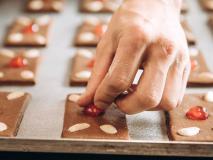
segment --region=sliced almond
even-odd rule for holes
[[[46,42],[46,38],[42,35],[36,35],[35,37],[35,41],[40,44],[45,44]]]
[[[0,72],[0,78],[3,78],[4,77],[4,73],[2,72]]]
[[[9,58],[14,58],[15,56],[15,52],[11,50],[7,49],[1,49],[0,52],[1,55]]]
[[[6,130],[8,129],[6,128],[8,128],[6,124],[2,122],[0,122],[0,132],[2,132]]]
[[[72,94],[68,97],[69,101],[73,102],[77,102],[79,100],[80,96],[81,95],[74,94]]]
[[[40,53],[39,50],[35,49],[29,49],[31,50],[27,50],[24,54],[25,57],[28,58],[35,58],[39,57]]]
[[[90,124],[86,123],[79,123],[74,125],[70,127],[69,127],[68,131],[72,133],[73,132],[75,132],[86,129],[90,127]]]
[[[207,92],[204,96],[204,100],[208,102],[213,102],[213,91],[211,91]]]
[[[35,10],[39,10],[43,8],[44,4],[45,3],[41,0],[35,0],[31,1],[29,5],[31,9]]]
[[[21,77],[24,79],[30,79],[34,78],[34,73],[33,72],[28,70],[25,70],[21,72]]]
[[[85,7],[89,10],[92,11],[97,12],[101,10],[101,8],[102,10],[104,6],[103,2],[99,1],[90,1],[92,2],[88,2]]]
[[[94,55],[93,54],[90,50],[84,49],[79,49],[77,52],[78,55],[83,57],[91,59],[91,57],[92,59]]]
[[[53,1],[52,7],[56,10],[61,10],[63,7],[63,3],[60,1]]]
[[[196,127],[189,127],[187,128],[183,128],[177,131],[178,134],[182,136],[187,136],[188,137],[197,135],[200,131],[200,128]]]
[[[21,33],[11,33],[8,38],[9,41],[12,42],[16,42],[14,43],[18,42],[21,42],[23,39],[23,34]]]
[[[12,92],[7,95],[7,99],[9,100],[13,100],[21,97],[25,95],[25,93],[20,91],[15,91],[17,92]]]
[[[117,10],[119,6],[119,3],[117,3],[110,1],[106,1],[106,5],[105,3],[106,8],[107,8],[113,11]]]
[[[84,21],[85,24],[94,25],[95,26],[99,24],[100,22],[100,21],[97,17],[91,16],[89,16],[85,18]]]
[[[95,37],[94,33],[90,32],[83,32],[85,33],[81,33],[78,38],[80,40],[78,41],[85,42],[89,42],[94,40],[95,38],[96,40],[96,35]]]
[[[91,74],[91,72],[89,71],[82,71],[77,73],[76,72],[76,77],[82,79],[86,79],[90,78]]]
[[[189,47],[189,54],[191,57],[195,57],[199,54],[199,50],[195,47]]]
[[[117,130],[113,125],[107,124],[103,125],[101,125],[100,128],[102,131],[108,134],[116,134],[117,132]]]

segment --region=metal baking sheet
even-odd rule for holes
[[[68,80],[70,72],[70,58],[74,55],[76,48],[71,44],[77,27],[88,14],[83,14],[78,12],[78,0],[66,0],[65,8],[63,12],[58,14],[49,14],[53,19],[53,24],[49,36],[50,43],[47,48],[42,49],[42,61],[39,67],[38,74],[38,83],[32,87],[5,86],[0,88],[0,91],[10,91],[19,90],[28,92],[32,94],[32,100],[26,111],[17,136],[16,138],[0,138],[0,151],[22,151],[45,152],[98,153],[123,154],[146,155],[169,155],[202,156],[213,156],[212,148],[213,143],[183,142],[169,142],[166,132],[165,119],[163,112],[145,112],[135,115],[127,116],[128,126],[131,138],[129,141],[87,140],[61,139],[63,120],[65,99],[68,93],[80,93],[84,91],[85,87],[70,87]],[[205,57],[210,68],[213,68],[213,37],[207,25],[207,14],[202,11],[196,0],[187,0],[190,7],[190,12],[185,16],[189,23],[192,27],[193,31],[198,39],[198,45]],[[8,25],[18,16],[25,15],[35,17],[44,14],[29,14],[24,11],[24,5],[25,1],[21,0],[11,1],[13,0],[0,0],[0,39],[1,47],[3,47],[3,41]],[[213,88],[198,88],[194,89],[187,89],[187,93],[194,93],[205,92]],[[110,17],[110,14],[92,14],[93,16],[106,17]]]

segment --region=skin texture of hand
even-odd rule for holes
[[[111,20],[108,29],[97,46],[96,61],[86,91],[82,96],[78,102],[81,106],[85,106],[94,101],[95,105],[101,108],[105,108],[113,102],[115,102],[122,111],[128,114],[133,114],[148,110],[162,109],[166,110],[170,110],[178,106],[182,100],[185,90],[190,71],[190,61],[188,53],[188,48],[184,32],[180,24],[180,12],[181,0],[126,0],[123,4],[114,14]],[[139,68],[143,68],[143,73],[139,80],[137,87],[134,91],[124,96],[118,96],[122,93],[130,88],[132,83]]]

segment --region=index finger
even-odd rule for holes
[[[85,106],[93,102],[93,98],[95,94],[95,92],[97,88],[106,74],[111,64],[114,54],[114,49],[115,44],[112,43],[112,41],[106,33],[103,38],[98,45],[96,52],[95,62],[93,67],[91,76],[88,82],[87,87],[85,92],[80,98],[77,103],[81,106]]]

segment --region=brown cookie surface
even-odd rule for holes
[[[35,49],[21,50],[0,49],[0,85],[34,85],[36,82],[37,69],[39,64],[40,58],[40,53],[39,51]]]
[[[194,34],[192,33],[192,29],[191,28],[186,20],[182,20],[181,23],[182,26],[184,30],[188,44],[191,45],[195,45],[196,43],[196,38]]]
[[[187,3],[186,0],[183,0],[182,3],[181,9],[181,13],[185,14],[186,13],[188,12],[189,8]]]
[[[4,42],[6,46],[24,46],[29,47],[27,46],[43,47],[47,45],[48,41],[48,35],[49,29],[51,22],[49,16],[42,16],[37,18],[21,17],[17,18],[10,26],[8,29]]]
[[[91,17],[84,20],[84,21],[78,28],[75,36],[74,43],[77,46],[91,46],[96,47],[99,42],[101,38],[107,29],[108,21],[106,20],[95,18],[93,17],[92,19]],[[192,32],[191,28],[186,20],[182,20],[181,23],[182,26],[184,30],[188,44],[191,45],[197,44],[196,43],[196,38]]]
[[[30,95],[28,93],[20,92],[0,92],[0,136],[7,137],[12,137],[16,136],[22,119],[24,114],[25,109],[28,104],[30,99]]]
[[[107,22],[103,20],[95,18],[90,18],[92,19],[85,19],[85,21],[81,24],[77,30],[75,38],[74,43],[76,46],[90,46],[94,47],[97,46],[97,45],[100,40],[102,36],[105,32],[107,28]]]
[[[78,105],[74,102],[76,98],[74,97],[77,95],[70,97],[71,95],[70,94],[67,98],[65,107],[64,122],[62,136],[64,138],[68,138],[89,139],[116,139],[125,140],[129,139],[128,132],[128,131],[125,114],[121,113],[116,107],[115,105],[110,106],[103,115],[98,116],[96,117],[92,117],[84,114],[83,112],[83,108]]]
[[[201,5],[204,10],[209,11],[213,11],[213,1],[211,0],[199,0]]]
[[[64,4],[64,0],[28,0],[26,6],[26,10],[29,12],[39,12],[37,13],[44,12],[59,12],[63,10]]]
[[[90,77],[92,66],[93,68],[94,58],[94,50],[83,49],[79,49],[74,57],[74,58],[71,59],[71,64],[72,62],[71,68],[70,79],[69,77],[70,85],[73,86],[86,85]]]
[[[202,53],[198,50],[196,52],[196,48],[191,47],[193,48],[190,49],[191,55],[190,53],[191,65],[191,71],[190,76],[188,82],[188,86],[197,87],[213,86],[213,74],[209,69],[207,66],[207,65]]]
[[[213,103],[208,101],[204,100],[204,94],[193,94],[191,95],[185,95],[181,105],[177,108],[175,110],[171,111],[168,112],[168,130],[169,136],[171,140],[180,141],[213,141],[213,125],[212,127],[213,121]],[[187,118],[186,113],[193,107],[197,107],[195,106],[200,106],[205,108],[207,113],[208,113],[208,118],[205,120],[194,120]],[[195,114],[199,117],[202,113]],[[194,135],[189,135],[191,134],[196,134]]]

